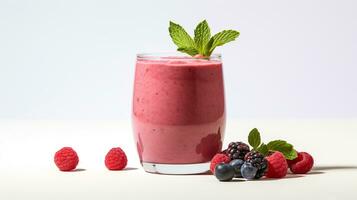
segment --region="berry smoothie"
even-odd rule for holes
[[[205,59],[197,59],[190,57],[155,57],[148,55],[138,55],[136,66],[133,101],[133,114],[132,112],[134,134],[139,155],[141,162],[157,163],[164,164],[192,164],[209,162],[214,155],[221,150],[225,127],[225,109],[224,90],[222,68],[222,64],[219,58],[207,60]]]

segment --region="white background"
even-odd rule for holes
[[[357,117],[357,64],[356,60],[357,46],[357,2],[344,0],[309,0],[289,1],[283,0],[263,1],[217,1],[198,0],[192,1],[170,1],[166,0],[154,1],[127,0],[123,1],[80,1],[76,0],[64,1],[30,1],[22,0],[14,1],[0,0],[0,118],[9,119],[129,119],[130,111],[135,59],[135,53],[143,52],[175,51],[175,47],[169,38],[167,29],[169,19],[181,24],[192,32],[196,24],[203,19],[207,19],[214,33],[223,29],[237,29],[242,33],[237,41],[217,50],[223,54],[224,64],[228,116],[235,118],[352,118]]]
[[[143,1],[133,0],[61,0],[0,0],[0,199],[173,199],[191,199],[195,197],[207,199],[227,199],[237,192],[237,187],[246,192],[238,194],[243,198],[306,199],[356,199],[356,181],[357,157],[330,147],[340,147],[346,152],[354,152],[357,135],[357,60],[357,1],[337,0],[269,0],[174,0]],[[256,127],[261,131],[263,140],[284,139],[292,143],[297,150],[310,152],[315,157],[315,167],[312,173],[305,176],[294,176],[278,180],[220,183],[211,175],[191,176],[161,176],[145,173],[141,169],[132,135],[130,120],[132,88],[136,53],[176,51],[168,35],[168,21],[173,20],[192,32],[196,24],[203,19],[207,19],[214,33],[223,29],[237,29],[242,33],[237,41],[217,49],[223,56],[228,118],[225,140],[225,146],[231,141],[246,141],[246,136],[250,129]],[[84,170],[71,173],[60,173],[53,163],[53,154],[63,146],[72,146],[81,158],[78,168]],[[128,156],[128,170],[111,172],[104,168],[104,155],[114,146],[121,146]],[[266,192],[255,193],[261,187],[266,188]]]

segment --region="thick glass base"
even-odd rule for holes
[[[142,165],[145,171],[150,173],[167,174],[174,174],[178,175],[191,174],[200,174],[205,173],[209,171],[209,162],[207,163],[187,164],[164,164],[154,163],[142,162]]]

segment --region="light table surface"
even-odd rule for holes
[[[161,175],[145,173],[140,166],[133,139],[130,121],[56,121],[24,120],[0,121],[0,200],[23,199],[89,199],[227,199],[287,199],[291,200],[312,199],[334,199],[357,200],[357,158],[356,154],[357,130],[357,119],[342,120],[243,120],[228,120],[225,139],[225,146],[231,141],[246,141],[249,130],[256,127],[261,131],[263,141],[275,139],[284,139],[294,144],[296,149],[309,152],[315,157],[315,168],[309,175],[295,175],[289,174],[286,178],[277,180],[265,179],[254,181],[244,181],[218,182],[213,175]],[[72,172],[59,172],[53,162],[53,153],[63,146],[72,146],[80,156],[79,170]],[[121,146],[126,152],[129,160],[127,170],[121,171],[108,171],[104,165],[104,157],[108,150],[115,146]]]

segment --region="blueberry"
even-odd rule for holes
[[[256,174],[258,169],[255,167],[250,163],[245,162],[241,167],[241,173],[242,177],[249,180],[254,179],[254,178]]]
[[[222,163],[217,165],[216,164],[215,171],[215,175],[218,180],[223,181],[229,181],[233,179],[234,175],[234,169],[231,165]]]
[[[240,159],[234,159],[236,160],[232,160],[229,164],[234,168],[235,176],[236,177],[242,177],[241,172],[241,167],[244,163],[244,161]]]

